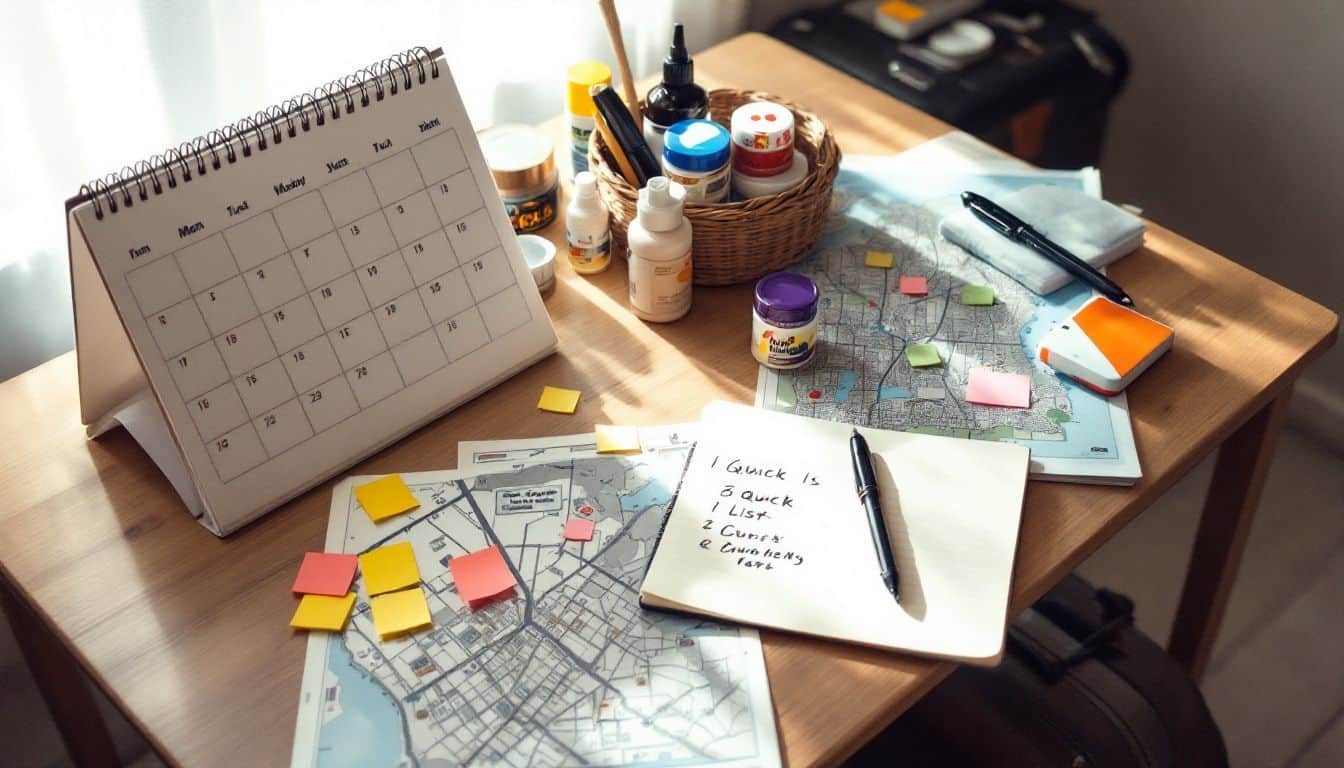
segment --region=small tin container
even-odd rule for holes
[[[752,101],[734,109],[731,119],[731,139],[734,146],[733,169],[735,174],[762,177],[772,176],[787,171],[792,163],[794,148],[794,117],[789,109],[776,103],[767,101]]]
[[[524,234],[517,237],[525,259],[535,283],[543,297],[549,296],[556,286],[555,264],[556,248],[552,242],[538,235]]]
[[[557,211],[557,176],[551,139],[532,126],[506,124],[485,129],[477,133],[481,148],[515,232],[520,234],[539,231],[554,221]]]
[[[753,311],[752,354],[760,364],[776,369],[793,369],[809,363],[815,351],[819,291],[814,281],[804,275],[790,272],[776,272],[761,278],[756,284]]]
[[[666,177],[682,185],[686,191],[686,202],[705,203],[719,203],[727,201],[730,191],[730,176],[731,142],[727,129],[712,120],[695,119],[681,121],[668,128],[663,138],[662,168]]]

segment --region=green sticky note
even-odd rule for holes
[[[964,285],[962,291],[962,303],[966,305],[985,306],[994,304],[995,294],[993,287],[981,285]]]
[[[940,365],[942,361],[938,350],[933,344],[923,343],[909,344],[906,348],[906,355],[911,367],[922,367]]]

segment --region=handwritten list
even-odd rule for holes
[[[857,497],[848,447],[850,426],[714,402],[704,410],[701,437],[694,450],[640,593],[644,606],[685,611],[729,621],[947,657],[974,663],[993,663],[1001,653],[1012,567],[1028,466],[1028,450],[1022,446],[863,429],[873,451],[884,512],[902,582],[902,599],[896,602],[883,585],[867,519]]]

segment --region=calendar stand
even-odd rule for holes
[[[226,533],[555,350],[556,339],[441,54],[419,50],[391,59],[266,113],[270,119],[247,120],[97,185],[67,203],[82,416],[91,436],[124,425],[169,477],[193,514],[216,533]]]

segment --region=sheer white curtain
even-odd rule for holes
[[[0,252],[0,267],[42,252],[64,252],[63,201],[88,179],[112,171],[396,52],[417,45],[442,46],[476,126],[508,121],[536,122],[563,109],[564,73],[569,63],[590,57],[614,64],[596,0],[389,2],[251,0],[0,3],[0,62],[9,95],[0,98],[0,170],[0,226],[10,242]],[[748,0],[629,0],[617,3],[635,76],[653,72],[665,53],[674,20],[686,23],[688,44],[696,51],[741,31],[747,18]]]

